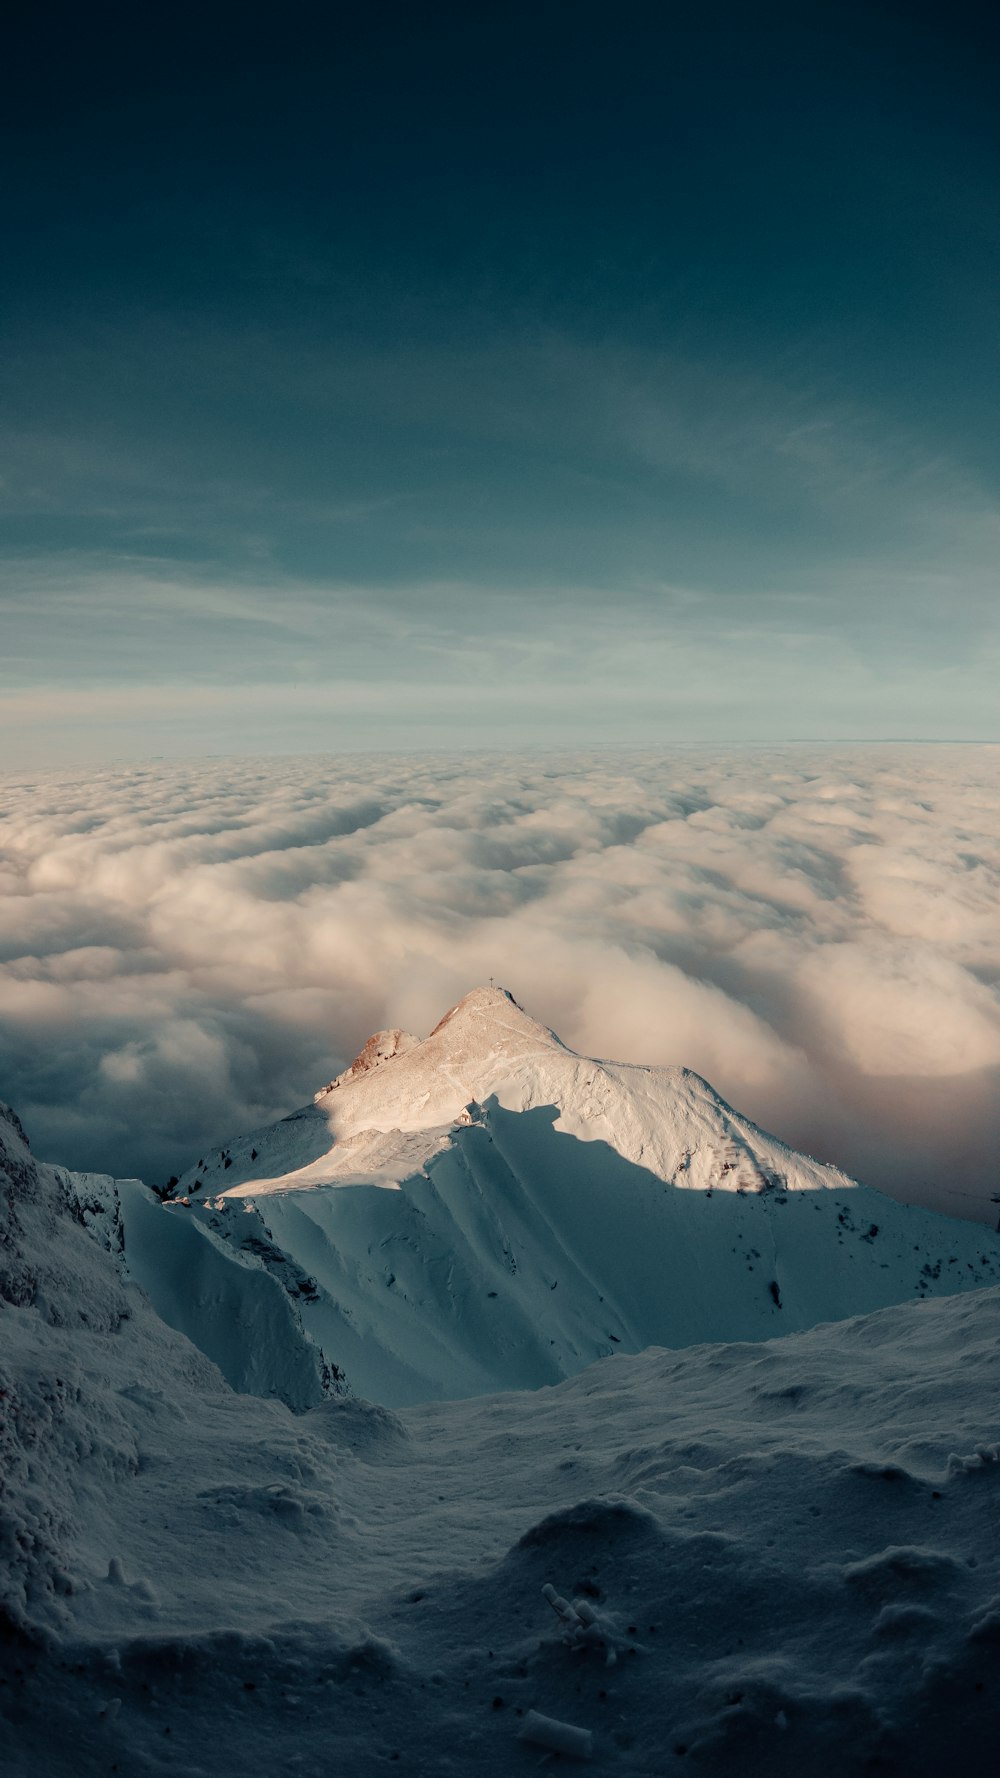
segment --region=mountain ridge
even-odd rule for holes
[[[175,1190],[177,1198],[219,1184],[226,1198],[340,1183],[397,1183],[394,1172],[407,1176],[418,1153],[428,1162],[452,1130],[467,1124],[471,1109],[493,1095],[505,1109],[523,1111],[554,1104],[560,1108],[560,1126],[585,1141],[604,1137],[626,1157],[685,1189],[765,1189],[773,1175],[789,1188],[854,1185],[840,1169],[794,1151],[729,1106],[701,1076],[681,1065],[656,1067],[581,1056],[525,1011],[507,989],[480,987],[463,996],[422,1041],[400,1031],[379,1032],[369,1039],[353,1062],[307,1106],[214,1152],[214,1164],[187,1169]],[[270,1150],[291,1163],[277,1173],[267,1171]],[[405,1040],[384,1055],[378,1049],[384,1039]],[[704,1146],[713,1139],[724,1153]],[[415,1139],[426,1133],[426,1149]]]
[[[124,1264],[164,1316],[212,1354],[234,1385],[280,1393],[299,1408],[328,1391],[350,1390],[391,1406],[553,1384],[609,1354],[719,1340],[760,1340],[927,1296],[949,1294],[1000,1280],[1000,1243],[984,1228],[902,1205],[778,1141],[736,1111],[691,1070],[615,1063],[578,1055],[527,1014],[506,989],[480,988],[463,997],[422,1041],[398,1029],[375,1033],[348,1068],[299,1111],[202,1158],[165,1205],[136,1183],[114,1186],[124,1224]],[[294,1328],[300,1351],[261,1353]]]

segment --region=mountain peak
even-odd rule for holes
[[[521,1029],[535,1033],[541,1038],[562,1045],[552,1032],[533,1018],[515,998],[510,990],[491,981],[489,984],[473,988],[445,1013],[432,1030],[428,1041],[435,1038],[450,1025],[458,1027],[464,1025],[484,1027],[494,1026],[505,1031]]]
[[[349,1067],[317,1095],[315,1101],[329,1117],[339,1142],[361,1131],[426,1130],[451,1125],[469,1103],[481,1100],[515,1071],[534,1060],[545,1070],[546,1060],[554,1055],[569,1060],[572,1056],[556,1035],[525,1012],[510,991],[493,983],[472,989],[451,1008],[423,1041],[397,1030],[379,1032],[370,1038]],[[549,1099],[559,1098],[555,1085]]]
[[[516,1000],[510,990],[495,983],[491,978],[489,985],[480,985],[470,990],[444,1014],[429,1035],[433,1035],[454,1018],[468,1012],[489,1012],[509,1005],[521,1012],[525,1011]]]

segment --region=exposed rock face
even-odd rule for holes
[[[5,1303],[13,1309],[34,1308],[52,1325],[117,1328],[129,1312],[114,1271],[96,1263],[96,1250],[86,1231],[82,1207],[66,1172],[34,1161],[22,1124],[10,1108],[0,1104],[0,1311]]]
[[[36,1282],[22,1251],[23,1231],[22,1217],[25,1206],[38,1198],[37,1170],[29,1151],[27,1138],[19,1119],[9,1107],[0,1102],[0,1301],[21,1307],[32,1300]]]
[[[371,1036],[346,1070],[314,1096],[317,1101],[345,1083],[371,1071],[400,1054],[419,1045],[420,1040],[414,1035],[398,1028],[378,1031]]]
[[[115,1464],[135,1462],[130,1447],[115,1445],[116,1412],[109,1391],[91,1420],[83,1407],[76,1363],[81,1341],[117,1335],[131,1311],[112,1262],[89,1236],[65,1176],[33,1159],[20,1121],[8,1107],[0,1105],[0,1635],[21,1637],[29,1624],[45,1620],[71,1586],[66,1574],[66,1545],[71,1533],[74,1484],[70,1468],[81,1452],[94,1450],[97,1425]]]

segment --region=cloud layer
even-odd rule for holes
[[[467,988],[494,975],[576,1048],[625,1060],[689,1064],[746,1112],[788,1140],[896,1194],[964,1215],[991,1216],[1000,1134],[1000,754],[990,748],[773,748],[769,750],[418,759],[384,756],[192,763],[0,783],[0,1094],[17,1105],[43,1157],[160,1180],[197,1158],[204,1147],[292,1109],[345,1063],[373,1028],[398,1023],[424,1033]]]

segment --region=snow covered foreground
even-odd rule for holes
[[[614,1357],[551,1389],[391,1411],[344,1397],[295,1415],[283,1402],[230,1391],[208,1359],[162,1321],[95,1240],[65,1175],[33,1163],[14,1119],[0,1121],[0,1762],[9,1777],[260,1778],[392,1773],[504,1775],[568,1767],[589,1748],[591,1770],[617,1778],[930,1774],[992,1769],[1000,1721],[1000,1442],[997,1360],[1000,1289],[912,1304],[774,1341]],[[543,1717],[563,1727],[566,1755],[545,1753]]]
[[[399,1031],[377,1033],[345,1072],[301,1112],[204,1157],[179,1183],[180,1202],[166,1207],[137,1182],[79,1181],[78,1190],[108,1228],[124,1217],[124,1262],[163,1316],[213,1358],[233,1385],[304,1407],[345,1388],[391,1407],[555,1383],[606,1355],[713,1340],[756,1340],[935,1294],[947,1294],[1000,1280],[1000,1242],[992,1231],[897,1203],[780,1144],[724,1103],[706,1082],[685,1068],[649,1068],[596,1061],[573,1053],[497,987],[468,994],[424,1041]]]

